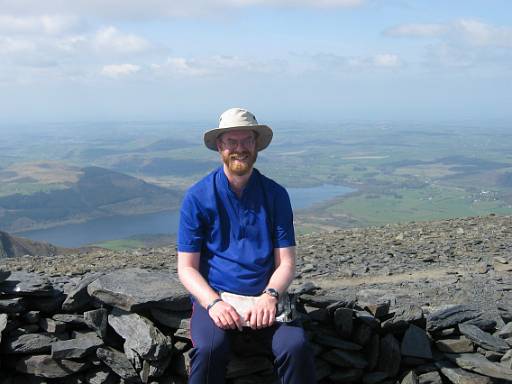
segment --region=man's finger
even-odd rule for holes
[[[257,327],[258,329],[262,328],[263,316],[263,310],[259,310],[261,311],[258,311],[257,316]]]
[[[257,312],[253,310],[252,312],[251,310],[250,321],[250,325],[252,329],[256,329],[257,327]]]
[[[262,322],[261,327],[263,328],[268,326],[270,324],[268,324],[270,317],[269,313],[266,311],[265,311],[262,316]]]

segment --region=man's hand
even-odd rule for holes
[[[234,308],[229,304],[223,301],[219,301],[209,309],[208,313],[216,325],[218,327],[225,330],[233,329],[237,329],[242,331],[242,321],[240,316]]]
[[[271,296],[267,294],[263,294],[258,297],[256,304],[246,313],[245,318],[249,323],[252,329],[259,329],[271,326],[275,321],[276,312],[277,298]]]

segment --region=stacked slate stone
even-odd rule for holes
[[[188,295],[173,274],[161,271],[130,268],[102,274],[88,274],[78,277],[48,277],[22,271],[12,272],[0,271],[0,384],[50,383],[130,383],[175,384],[186,383],[192,345],[190,339],[190,303]],[[309,336],[315,357],[319,383],[409,384],[446,383],[465,384],[512,383],[512,313],[502,309],[499,319],[489,319],[476,309],[465,305],[450,306],[427,314],[423,309],[413,305],[391,307],[389,300],[357,301],[321,296],[305,285],[297,293],[297,309],[299,317]],[[257,334],[237,333],[227,374],[229,384],[277,383],[268,346],[258,339]]]
[[[502,308],[496,321],[470,305],[452,305],[427,313],[420,307],[413,305],[390,307],[390,301],[378,300],[371,302],[342,301],[338,298],[312,295],[301,295],[298,302],[304,314],[304,327],[308,330],[315,355],[318,383],[411,384],[439,384],[443,383],[468,384],[512,383],[512,313]]]

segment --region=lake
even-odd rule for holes
[[[127,238],[134,235],[149,234],[176,233],[179,219],[179,211],[165,211],[151,214],[124,216],[115,216],[87,221],[83,223],[66,225],[46,229],[29,231],[17,233],[14,235],[40,241],[45,241],[57,245],[68,247],[76,247],[107,240]],[[287,188],[294,210],[299,210],[309,208],[316,204],[322,203],[330,199],[356,191],[351,188],[332,185],[323,185],[318,187],[304,188]]]

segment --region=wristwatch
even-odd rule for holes
[[[279,293],[276,289],[272,288],[267,288],[262,292],[265,294],[267,294],[275,298],[277,299],[275,300],[279,300]]]

